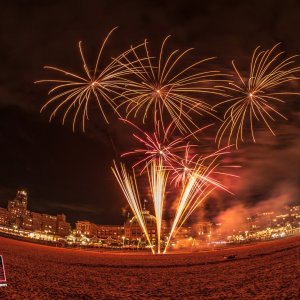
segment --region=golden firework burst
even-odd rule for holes
[[[95,101],[99,108],[103,118],[108,124],[108,120],[103,107],[105,101],[117,114],[116,105],[113,99],[121,93],[122,88],[127,80],[123,77],[129,72],[114,59],[107,65],[102,66],[100,63],[103,51],[111,35],[116,28],[113,28],[105,38],[100,47],[94,67],[91,69],[89,68],[83,51],[82,42],[79,42],[79,49],[81,61],[83,65],[83,74],[79,75],[60,68],[49,66],[43,68],[53,70],[65,76],[65,79],[48,79],[36,81],[38,83],[48,83],[56,85],[47,93],[52,97],[41,107],[41,112],[51,106],[52,110],[50,117],[50,122],[59,110],[64,110],[62,121],[63,125],[66,119],[69,114],[73,114],[73,132],[75,129],[75,124],[81,114],[82,130],[84,131],[86,122],[89,118],[88,111],[89,105],[91,101]],[[122,56],[128,53],[126,51]]]
[[[219,146],[226,133],[228,133],[227,143],[230,144],[234,138],[237,149],[240,141],[244,142],[244,130],[246,126],[250,127],[251,135],[255,143],[254,126],[254,122],[263,122],[274,136],[275,134],[271,127],[270,122],[275,121],[276,116],[286,119],[286,117],[277,109],[275,104],[279,102],[285,102],[280,98],[285,95],[300,94],[287,91],[280,91],[278,88],[291,81],[298,79],[294,74],[300,71],[300,67],[294,65],[296,55],[283,59],[284,52],[277,52],[279,43],[272,48],[265,51],[260,51],[260,47],[256,48],[252,56],[250,67],[250,74],[245,80],[232,60],[232,64],[237,77],[237,82],[230,82],[228,86],[224,87],[231,94],[230,98],[217,104],[215,107],[226,104],[231,104],[224,114],[224,121],[217,132],[216,139]]]
[[[202,100],[202,95],[213,94],[222,95],[225,93],[220,89],[214,86],[222,80],[223,75],[219,70],[203,71],[196,70],[198,67],[208,61],[215,59],[213,57],[197,61],[194,63],[183,68],[178,65],[192,49],[192,48],[186,50],[182,52],[175,50],[167,54],[165,49],[169,36],[164,39],[161,46],[159,56],[157,57],[151,56],[150,53],[147,40],[145,40],[144,46],[137,49],[133,48],[125,54],[120,56],[118,60],[121,66],[125,67],[133,76],[126,84],[124,93],[122,94],[120,108],[126,106],[126,118],[132,114],[136,117],[141,112],[144,123],[149,113],[153,115],[154,124],[160,123],[165,124],[167,115],[169,115],[169,121],[173,121],[181,132],[192,132],[191,127],[197,127],[197,125],[189,113],[193,112],[199,115],[204,113],[213,115],[212,109],[211,105]]]

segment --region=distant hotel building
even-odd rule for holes
[[[88,237],[93,237],[97,236],[97,225],[89,221],[77,221],[76,224],[76,233],[78,234],[82,234]]]
[[[17,192],[15,199],[8,201],[8,205],[7,209],[4,208],[0,208],[0,225],[14,228],[15,229],[21,229],[25,230],[45,233],[59,236],[64,237],[70,234],[71,230],[70,223],[66,222],[66,217],[64,214],[54,215],[45,214],[34,212],[27,210],[28,200],[28,196],[26,191],[22,190]]]
[[[145,240],[144,234],[135,216],[131,218],[128,218],[123,226],[119,225],[98,225],[88,221],[80,221],[76,222],[76,234],[82,234],[90,238],[96,237],[99,239],[104,240],[111,239],[120,242],[120,241],[124,242],[124,240],[129,241]],[[156,227],[156,218],[150,214],[148,210],[144,209],[143,212],[143,216],[145,221],[149,236],[151,240],[155,241],[157,228]],[[164,235],[166,231],[166,224],[163,220],[162,229],[162,235]]]
[[[111,239],[116,241],[120,241],[122,240],[122,236],[124,236],[124,226],[118,225],[98,225],[93,223],[89,221],[79,221],[77,222],[76,223],[76,232],[78,235],[82,234],[89,238],[97,238],[102,240]]]
[[[124,235],[124,226],[120,225],[98,225],[97,228],[97,237],[104,240],[110,238],[115,240],[120,241]]]
[[[126,220],[124,227],[125,234],[125,238],[129,240],[137,240],[142,239],[146,240],[143,232],[137,220],[136,216]],[[149,211],[145,209],[143,211],[143,216],[146,226],[150,240],[155,241],[156,239],[157,228],[156,227],[156,220],[155,216],[151,215]],[[162,236],[164,235],[165,229],[165,221],[163,221],[162,226]]]

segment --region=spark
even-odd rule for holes
[[[198,98],[202,95],[206,94],[223,95],[224,92],[213,85],[225,80],[220,79],[223,74],[219,71],[215,70],[207,71],[197,71],[195,68],[215,58],[213,57],[197,61],[194,63],[183,68],[178,67],[179,63],[193,48],[188,49],[182,52],[175,50],[166,55],[165,46],[169,36],[163,40],[158,58],[151,56],[146,39],[144,45],[142,54],[134,49],[118,59],[119,63],[130,71],[134,76],[126,85],[126,89],[122,96],[126,98],[120,103],[119,108],[126,106],[126,118],[132,114],[136,117],[141,111],[143,116],[143,122],[144,124],[148,114],[152,114],[154,123],[160,122],[164,128],[166,117],[165,110],[169,116],[181,133],[188,132],[192,132],[191,127],[198,128],[190,115],[191,111],[199,115],[206,114],[213,115],[211,105]]]
[[[275,53],[279,44],[277,44],[272,48],[265,51],[259,51],[260,47],[256,48],[252,56],[250,67],[250,72],[248,78],[244,79],[233,61],[231,61],[239,82],[230,82],[228,86],[223,87],[232,94],[230,98],[217,104],[215,107],[221,105],[231,103],[230,107],[224,112],[224,121],[217,132],[216,139],[219,147],[226,132],[228,132],[228,144],[231,144],[231,140],[235,138],[235,144],[237,149],[240,141],[244,142],[244,129],[249,125],[253,142],[256,142],[254,132],[254,122],[260,122],[264,123],[271,133],[275,135],[270,123],[275,122],[276,116],[285,119],[287,118],[276,108],[275,103],[284,103],[280,96],[299,94],[299,93],[277,91],[276,89],[298,78],[293,75],[300,71],[300,67],[294,66],[294,62],[295,55],[282,60],[283,52]]]

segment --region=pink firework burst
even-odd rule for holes
[[[158,122],[153,133],[152,134],[142,130],[138,126],[131,122],[126,119],[119,119],[135,128],[140,134],[140,135],[134,133],[133,136],[141,145],[141,147],[128,152],[122,154],[121,157],[132,155],[135,155],[141,158],[134,163],[133,168],[138,168],[136,167],[142,166],[140,174],[144,172],[151,162],[156,161],[162,161],[163,166],[167,169],[174,170],[175,166],[181,159],[181,154],[185,152],[187,145],[185,142],[189,137],[193,136],[197,133],[211,126],[211,124],[199,129],[188,135],[183,137],[178,137],[174,139],[171,139],[172,134],[175,127],[172,121],[164,131]],[[189,145],[189,147],[193,147],[195,145]]]

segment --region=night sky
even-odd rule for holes
[[[13,198],[17,189],[24,188],[29,192],[29,206],[32,210],[50,213],[65,213],[70,221],[86,219],[99,223],[120,223],[124,218],[122,211],[126,204],[110,170],[112,162],[121,152],[132,147],[132,138],[112,113],[108,127],[99,115],[91,119],[85,134],[78,130],[73,134],[70,120],[62,127],[59,117],[49,124],[49,111],[40,114],[39,110],[46,100],[49,86],[33,84],[37,80],[47,78],[53,75],[42,69],[44,65],[59,66],[76,72],[81,70],[77,41],[83,40],[88,58],[93,59],[105,35],[115,26],[120,26],[112,37],[105,52],[107,61],[124,51],[132,44],[138,44],[147,37],[151,44],[159,46],[165,36],[172,34],[171,46],[183,49],[194,47],[193,55],[200,58],[218,56],[213,65],[224,71],[231,69],[231,60],[235,59],[243,73],[247,71],[247,64],[255,47],[259,45],[266,49],[281,41],[280,49],[286,51],[289,55],[300,54],[299,23],[300,1],[140,1],[2,1],[0,5],[1,36],[0,111],[0,206],[4,207],[9,199]],[[250,205],[273,198],[284,202],[299,202],[300,144],[300,96],[288,96],[280,109],[290,120],[280,120],[273,126],[278,136],[273,138],[265,129],[257,128],[258,144],[244,143],[238,152],[233,154],[235,160],[243,167],[238,173],[241,177],[233,182],[227,182],[236,195],[229,199],[220,197],[208,206],[219,211],[238,202]],[[294,87],[300,89],[299,82]]]

